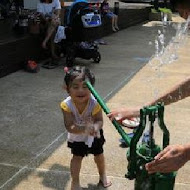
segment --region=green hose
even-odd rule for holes
[[[89,81],[86,81],[86,84],[89,89],[98,102],[101,107],[106,114],[109,114],[110,112],[109,108],[108,108],[103,100],[96,91],[93,87]],[[122,128],[118,122],[114,119],[112,122],[115,127],[123,139],[127,145],[128,146],[130,146],[130,142],[131,140],[126,133]]]

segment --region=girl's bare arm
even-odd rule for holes
[[[78,126],[73,122],[75,121],[74,118],[73,114],[69,112],[63,111],[65,110],[62,110],[64,119],[64,123],[66,128],[68,132],[78,134],[84,133],[86,128],[86,126]]]
[[[95,128],[101,129],[103,126],[103,118],[102,111],[101,109],[98,113],[93,116],[94,124]]]

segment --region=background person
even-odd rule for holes
[[[61,5],[59,0],[40,0],[37,5],[37,11],[40,15],[40,23],[44,26],[42,27],[47,28],[46,34],[45,38],[42,43],[42,47],[45,49],[47,49],[47,43],[51,38],[51,53],[53,58],[57,58],[57,56],[55,53],[55,46],[53,37],[57,28],[60,24],[60,20],[59,16],[60,16]]]
[[[111,11],[109,5],[108,0],[104,0],[101,4],[100,11],[101,9],[101,13],[104,17],[105,16],[109,18],[111,18],[112,24],[112,30],[115,32],[119,30],[118,23],[118,16]]]

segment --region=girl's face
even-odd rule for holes
[[[87,86],[83,80],[81,79],[74,79],[73,81],[68,88],[68,92],[72,99],[76,104],[85,103],[87,103],[90,97],[90,93],[91,94]]]

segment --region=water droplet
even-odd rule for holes
[[[149,45],[152,45],[152,43],[153,42],[149,41]]]

